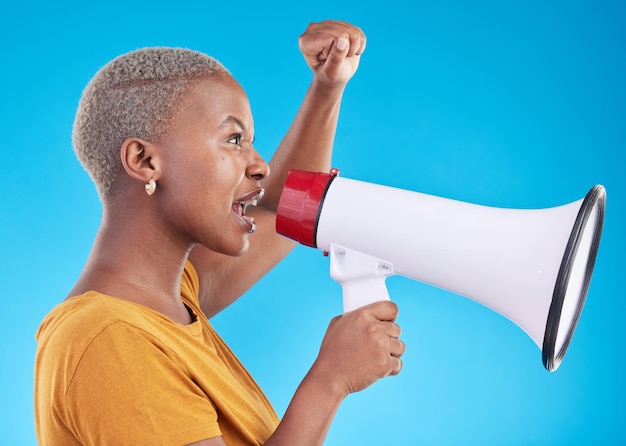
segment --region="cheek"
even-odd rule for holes
[[[170,172],[172,176],[170,183],[173,189],[172,193],[177,199],[205,209],[223,210],[226,206],[230,207],[235,196],[237,189],[245,177],[245,167],[242,163],[242,158],[229,153],[216,153],[216,151],[208,151],[195,158],[185,160],[184,164],[179,164]]]
[[[203,170],[201,179],[191,181],[196,185],[197,190],[190,192],[196,196],[196,205],[204,207],[207,211],[209,209],[221,212],[231,208],[239,182],[240,182],[232,166],[226,159],[223,158],[218,160],[214,160],[211,167]]]
[[[211,181],[218,189],[227,189],[234,193],[233,188],[236,188],[243,179],[245,175],[245,168],[239,158],[234,156],[222,156],[214,161],[211,170],[210,168]]]

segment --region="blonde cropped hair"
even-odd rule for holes
[[[200,52],[178,48],[156,47],[136,50],[117,57],[100,69],[84,89],[75,118],[72,137],[76,155],[94,182],[102,199],[116,193],[115,179],[123,167],[120,158],[120,148],[126,138],[136,137],[150,141],[156,140],[166,132],[176,110],[188,89],[200,80],[214,77],[228,72],[218,61]]]

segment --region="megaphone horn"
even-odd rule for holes
[[[276,232],[300,243],[330,253],[331,276],[342,285],[345,312],[378,300],[389,298],[385,284],[386,277],[397,274],[439,287],[475,300],[510,319],[527,333],[542,351],[543,365],[551,372],[558,368],[569,345],[586,299],[603,227],[606,195],[603,185],[595,185],[582,200],[553,208],[528,210],[499,208],[473,204],[406,190],[339,177],[337,168],[328,173],[291,170],[279,201],[276,222]]]

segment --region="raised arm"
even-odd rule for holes
[[[339,114],[341,102],[346,85],[356,71],[366,43],[365,36],[360,29],[345,22],[327,21],[319,23],[312,23],[300,37],[299,47],[314,75],[312,82],[300,108],[288,132],[270,162],[271,174],[264,182],[266,195],[262,202],[263,206],[275,211],[289,168],[320,171],[329,170],[333,145]]]
[[[275,214],[281,191],[290,168],[315,171],[327,171],[330,167],[333,144],[342,97],[347,84],[358,68],[360,57],[365,48],[366,41],[365,36],[359,28],[344,22],[326,21],[319,23],[311,23],[299,39],[299,48],[313,72],[313,78],[296,117],[270,162],[271,173],[262,183],[267,192],[256,209],[252,209],[247,213],[255,218],[258,230],[250,239],[250,249],[244,256],[237,258],[226,257],[199,246],[194,248],[190,257],[200,276],[200,301],[204,312],[210,317],[216,314],[239,297],[280,261],[294,246],[293,242],[275,234]]]

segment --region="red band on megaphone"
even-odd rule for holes
[[[332,180],[340,172],[336,169],[331,169],[330,173],[312,172],[297,170],[290,170],[278,204],[276,220],[276,232],[304,245],[316,248],[316,238],[317,224],[325,195]]]

